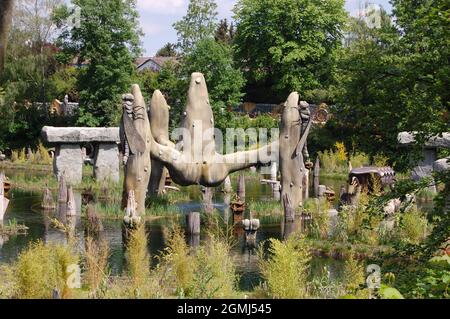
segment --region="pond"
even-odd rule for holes
[[[8,224],[11,220],[29,227],[27,235],[6,236],[0,237],[0,263],[10,263],[17,259],[18,254],[32,242],[40,240],[46,243],[53,242],[66,243],[66,235],[51,226],[48,214],[39,209],[42,197],[41,192],[32,192],[13,189],[9,196],[11,200],[3,223]],[[240,289],[247,292],[260,283],[260,275],[258,269],[256,252],[246,247],[243,233],[236,235],[236,243],[232,249],[232,253],[240,279]],[[109,261],[110,268],[113,274],[120,274],[125,268],[124,251],[122,243],[121,220],[103,220],[104,231],[103,236],[109,243],[111,253]],[[166,246],[166,242],[164,228],[170,225],[172,219],[164,218],[146,221],[146,228],[149,234],[149,251],[152,257],[157,256]],[[330,279],[338,281],[342,274],[343,262],[327,258],[313,257],[311,270],[321,275],[325,266],[328,270]],[[272,195],[270,186],[260,184],[257,178],[246,179],[246,200],[263,201],[271,199]],[[180,214],[201,210],[200,191],[198,186],[192,186],[181,190],[189,193],[190,200],[175,204],[180,208]],[[257,233],[257,244],[271,238],[282,239],[282,222],[275,222],[263,223]],[[225,205],[223,195],[220,191],[216,191],[213,199],[214,205],[223,218]],[[72,222],[75,226],[76,232],[80,239],[84,237],[84,231],[81,216],[77,216]],[[78,207],[77,212],[81,211],[81,197],[79,193],[75,195]],[[41,172],[36,174],[46,175],[51,173]],[[152,258],[154,265],[157,258]],[[7,175],[11,176],[12,172],[8,171]],[[201,241],[206,240],[202,236]],[[236,189],[236,185],[232,186]]]

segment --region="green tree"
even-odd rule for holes
[[[230,121],[233,114],[229,111],[240,103],[243,96],[242,90],[245,83],[242,73],[234,67],[231,48],[224,44],[216,42],[212,37],[199,41],[191,53],[184,57],[181,68],[181,78],[186,79],[190,79],[190,74],[194,72],[200,72],[204,74],[208,86],[210,101],[214,114],[216,127],[222,129],[229,127]],[[187,91],[188,83],[184,79],[184,97]]]
[[[234,27],[233,23],[228,23],[227,19],[221,19],[219,23],[215,32],[215,39],[217,42],[221,42],[229,45],[232,43],[235,33]]]
[[[216,29],[217,19],[217,3],[213,0],[190,0],[187,13],[181,20],[173,24],[173,26],[177,32],[178,38],[178,48],[184,53],[188,53],[195,45],[200,40],[209,37],[213,37]]]
[[[344,7],[344,0],[331,0],[327,1],[309,0],[239,0],[234,9],[236,24],[236,35],[234,41],[237,61],[243,71],[248,82],[248,98],[257,101],[267,101],[278,102],[285,99],[290,91],[299,91],[303,95],[305,91],[317,89],[327,85],[330,79],[335,57],[335,52],[341,43],[341,30],[345,22],[346,14]]]
[[[43,125],[55,124],[54,120],[47,112],[48,107],[47,103],[55,98],[52,88],[52,76],[60,67],[54,57],[57,48],[51,44],[55,36],[55,26],[51,18],[52,11],[62,2],[58,0],[50,0],[43,3],[30,0],[16,1],[15,10],[8,39],[9,45],[4,69],[0,74],[0,84],[4,89],[5,94],[0,104],[0,147],[10,147],[15,148],[35,145]]]
[[[171,43],[166,43],[162,48],[157,51],[156,56],[169,57],[175,57],[177,56],[176,45]]]
[[[334,120],[327,124],[334,130],[334,136],[346,141],[348,146],[354,146],[372,155],[380,152],[389,156],[394,164],[399,168],[407,166],[418,157],[416,152],[398,150],[397,135],[400,131],[420,131],[419,143],[423,143],[428,136],[448,129],[448,77],[449,71],[448,20],[441,16],[445,16],[445,1],[432,1],[416,4],[405,1],[393,1],[396,24],[391,23],[391,19],[383,12],[381,28],[370,28],[361,20],[353,20],[350,26],[350,32],[356,36],[352,42],[340,51],[334,95],[334,101],[336,105]]]
[[[113,0],[109,1],[81,0],[73,0],[72,3],[80,8],[80,25],[69,28],[63,23],[71,11],[66,7],[62,7],[55,18],[59,23],[62,33],[58,41],[64,49],[62,57],[66,59],[77,56],[80,62],[84,62],[88,65],[80,70],[77,86],[80,94],[80,105],[77,125],[98,126],[108,126],[117,125],[120,114],[120,95],[128,91],[136,72],[134,63],[135,59],[140,53],[140,40],[141,32],[139,26],[135,0]]]

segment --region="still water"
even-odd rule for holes
[[[42,196],[41,192],[30,192],[13,189],[9,196],[11,200],[3,223],[8,224],[11,220],[29,227],[27,235],[7,236],[0,236],[0,263],[11,263],[16,259],[21,250],[25,248],[32,242],[39,240],[47,243],[54,242],[62,243],[66,242],[66,235],[51,226],[48,214],[39,209]],[[243,233],[235,235],[236,243],[232,249],[232,253],[240,279],[240,288],[244,290],[250,290],[260,282],[260,278],[255,251],[246,247]],[[124,270],[125,264],[120,220],[103,220],[104,231],[103,236],[109,243],[111,253],[109,262],[112,274],[119,274]],[[163,218],[146,222],[146,228],[149,234],[149,251],[152,257],[157,256],[166,247],[165,228],[170,224],[171,220]],[[246,181],[246,200],[263,201],[272,199],[271,186],[260,184],[256,178]],[[321,273],[325,266],[330,274],[330,279],[338,280],[341,275],[343,263],[335,260],[322,258],[313,258],[312,265],[313,272]],[[271,238],[282,239],[283,225],[280,221],[262,225],[257,233],[256,244]],[[198,186],[193,186],[183,190],[189,193],[190,200],[177,204],[182,214],[193,211],[199,211],[201,207],[200,198],[201,194]],[[218,190],[213,197],[214,206],[223,217],[225,205],[222,193]],[[76,232],[82,242],[84,236],[82,216],[78,216],[70,221],[75,227]],[[77,211],[81,212],[81,195],[76,193]],[[157,258],[152,258],[154,265]],[[12,172],[6,172],[9,177]],[[200,241],[205,239],[201,236]],[[50,173],[40,173],[45,175]],[[180,220],[184,220],[183,215]],[[236,189],[236,185],[232,186]]]

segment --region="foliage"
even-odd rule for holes
[[[291,0],[239,0],[234,9],[236,24],[236,33],[234,41],[236,59],[244,73],[249,85],[255,92],[249,92],[249,99],[254,101],[275,102],[284,101],[290,92],[295,91],[303,92],[324,87],[330,80],[330,75],[335,57],[335,50],[340,46],[341,32],[345,19],[344,1],[340,0],[321,1]]]
[[[178,43],[177,45],[183,54],[187,53],[194,48],[199,41],[207,38],[211,38],[214,36],[214,32],[216,28],[217,14],[217,3],[213,0],[190,0],[187,13],[181,20],[173,24],[174,29],[177,31],[178,39]]]
[[[85,280],[91,291],[92,297],[96,298],[102,296],[103,292],[102,291],[106,285],[109,274],[108,271],[108,265],[109,249],[108,244],[105,240],[97,241],[91,237],[86,237],[86,244],[84,266],[84,276]]]
[[[157,51],[156,56],[167,57],[175,57],[177,56],[176,45],[169,42],[170,43],[167,43],[161,48]]]
[[[423,144],[427,136],[445,131],[448,124],[448,90],[444,89],[448,83],[449,68],[447,59],[449,47],[448,40],[448,19],[444,18],[448,12],[448,6],[441,0],[414,3],[409,1],[398,0],[392,1],[395,24],[391,22],[391,17],[382,11],[381,28],[369,28],[361,19],[352,19],[348,27],[349,33],[354,35],[354,40],[341,50],[337,68],[336,84],[333,90],[336,117],[328,124],[337,138],[344,140],[347,145],[353,144],[359,149],[371,155],[382,153],[389,157],[398,168],[404,168],[410,164],[410,160],[417,160],[419,147],[413,150],[399,150],[397,146],[397,134],[401,131],[419,131],[418,144]]]
[[[287,298],[294,299],[303,298],[308,296],[307,287],[308,266],[311,258],[307,245],[303,237],[298,235],[291,235],[288,240],[284,242],[274,239],[269,239],[269,255],[267,259],[264,256],[262,245],[260,245],[258,253],[260,272],[264,280],[263,288],[268,295],[273,298]]]
[[[204,246],[200,247],[195,256],[195,269],[194,276],[189,289],[190,294],[189,297],[198,299],[225,298],[229,298],[236,295],[236,288],[238,280],[234,262],[230,254],[230,248],[228,244],[211,236]]]
[[[89,126],[112,126],[118,123],[120,112],[120,95],[129,90],[135,70],[134,60],[140,52],[139,39],[141,32],[138,26],[138,16],[135,0],[116,0],[101,2],[90,0],[73,0],[72,3],[80,8],[80,22],[78,27],[69,27],[63,23],[71,13],[67,6],[62,6],[55,14],[55,18],[61,31],[58,43],[64,50],[59,55],[59,59],[66,62],[75,57],[79,58],[77,63],[86,63],[86,66],[80,69],[77,84],[80,96],[80,106],[77,124]]]
[[[131,282],[131,287],[135,297],[137,298],[141,295],[140,287],[144,287],[149,280],[150,276],[150,258],[147,246],[147,234],[145,228],[145,224],[141,223],[137,228],[131,231],[129,241],[127,245],[127,258],[128,272]]]
[[[231,45],[235,35],[235,30],[232,21],[229,25],[227,19],[221,19],[219,23],[215,32],[215,36],[214,37],[217,42],[220,42],[229,45]]]
[[[71,290],[67,285],[69,273],[67,271],[68,266],[74,264],[78,264],[78,256],[73,252],[71,247],[59,245],[44,245],[41,241],[30,245],[28,249],[22,252],[19,256],[17,262],[13,265],[16,283],[16,296],[22,298],[51,298],[53,289],[58,289],[64,299],[70,296]]]

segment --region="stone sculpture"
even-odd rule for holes
[[[280,158],[279,163],[281,175],[281,198],[285,198],[288,194],[293,209],[299,207],[303,199],[303,185],[304,175],[308,173],[304,163],[303,157],[306,141],[311,125],[311,119],[307,122],[302,121],[299,105],[299,94],[293,91],[289,96],[285,104],[281,118],[279,144],[279,154]]]
[[[175,183],[184,186],[199,184],[208,187],[215,187],[220,185],[226,178],[231,173],[248,168],[255,165],[264,163],[258,154],[270,154],[271,149],[276,146],[276,142],[258,149],[223,155],[216,152],[213,129],[214,127],[214,119],[209,100],[208,92],[204,76],[200,73],[192,73],[188,95],[187,104],[185,109],[182,127],[187,135],[183,135],[181,150],[178,150],[170,146],[160,144],[156,140],[154,147],[152,146],[151,153],[153,158],[161,162],[167,167],[171,177]],[[256,163],[251,160],[256,158]]]
[[[150,107],[150,121],[151,131],[155,141],[160,144],[168,147],[175,148],[175,144],[169,140],[169,112],[170,108],[161,92],[157,89],[153,94]],[[150,194],[159,195],[164,193],[166,177],[168,172],[163,163],[152,158],[151,163],[152,168],[148,190]]]
[[[151,172],[150,151],[153,139],[151,132],[150,125],[143,96],[138,85],[132,85],[132,94],[123,95],[123,114],[120,129],[121,147],[124,154],[125,170],[124,188],[122,199],[122,208],[127,207],[128,195],[133,190],[136,202],[137,213],[141,215],[145,212],[145,200]]]
[[[150,108],[150,116],[147,115],[144,99],[138,85],[133,85],[132,94],[123,95],[123,113],[120,131],[121,143],[125,166],[125,179],[122,206],[126,207],[129,201],[128,194],[133,190],[136,198],[137,215],[141,215],[145,209],[145,198],[148,189],[153,194],[162,193],[165,180],[164,167],[166,167],[173,181],[181,186],[200,185],[207,187],[217,187],[233,172],[274,161],[272,152],[279,151],[282,190],[282,194],[288,194],[294,210],[301,204],[304,177],[307,172],[303,160],[303,153],[307,157],[306,140],[312,122],[310,114],[305,109],[305,102],[299,106],[299,95],[295,92],[289,96],[282,115],[280,139],[258,149],[222,155],[216,151],[214,128],[214,118],[209,99],[207,86],[202,73],[192,73],[186,107],[183,113],[181,140],[176,145],[169,140],[169,106],[160,91],[154,91]]]

